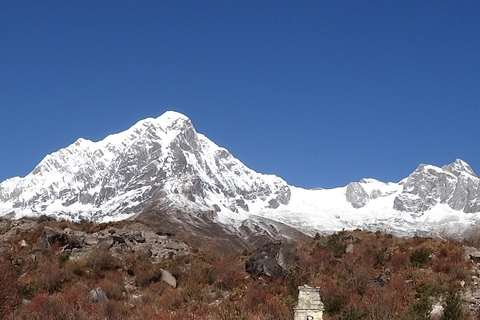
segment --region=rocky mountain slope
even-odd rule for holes
[[[480,196],[479,179],[467,163],[458,160],[441,168],[422,164],[410,176],[398,183],[385,183],[368,178],[336,189],[307,190],[291,186],[279,177],[256,173],[206,137],[196,132],[190,120],[184,115],[174,112],[168,112],[155,119],[145,119],[122,133],[111,135],[98,142],[80,139],[71,145],[45,157],[30,174],[23,178],[15,177],[0,183],[0,216],[15,218],[26,216],[50,215],[71,220],[86,220],[102,222],[136,217],[175,229],[204,233],[240,234],[246,237],[262,234],[274,238],[280,235],[286,237],[293,236],[295,229],[310,234],[356,228],[387,231],[399,234],[429,233],[442,231],[459,232],[478,221],[480,209]]]

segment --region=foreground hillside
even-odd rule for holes
[[[475,301],[478,271],[476,264],[466,259],[465,249],[459,241],[415,237],[406,239],[386,234],[357,231],[341,232],[324,237],[318,236],[304,243],[295,243],[298,253],[298,263],[282,277],[275,279],[268,276],[255,276],[245,272],[245,263],[254,251],[225,252],[216,244],[190,246],[184,242],[185,237],[150,228],[137,222],[128,221],[104,224],[61,222],[46,218],[37,219],[0,220],[0,318],[5,319],[194,319],[228,320],[233,319],[293,319],[293,308],[297,302],[297,287],[304,284],[320,287],[325,309],[324,319],[356,320],[421,319],[478,319]],[[92,289],[100,288],[105,295],[92,295]],[[472,236],[468,243],[475,246],[479,242]]]

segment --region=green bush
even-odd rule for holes
[[[340,294],[336,293],[331,296],[327,298],[324,304],[324,306],[325,312],[331,315],[334,315],[339,313],[342,307],[346,304],[347,300],[345,296],[344,296]]]
[[[430,313],[432,309],[432,301],[429,297],[425,295],[416,300],[405,310],[403,320],[430,320]]]
[[[353,307],[351,307],[342,312],[342,313],[340,317],[340,320],[362,320],[367,315],[361,310],[359,310]]]
[[[461,320],[465,319],[465,315],[460,299],[458,291],[454,289],[450,289],[447,293],[444,304],[444,310],[440,320]]]
[[[421,247],[421,248],[415,250],[410,256],[410,261],[414,267],[420,267],[430,260],[431,251],[425,247]]]
[[[340,257],[344,254],[346,250],[347,244],[343,243],[341,239],[341,234],[339,233],[335,233],[327,237],[327,242],[325,247],[326,251],[333,255],[335,257]]]

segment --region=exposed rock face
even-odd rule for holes
[[[352,182],[347,185],[346,194],[347,201],[351,203],[351,205],[355,208],[359,208],[364,207],[367,203],[369,199],[369,195],[368,194],[358,182]]]
[[[394,200],[394,208],[398,210],[416,213],[421,213],[429,210],[438,203],[443,204],[448,204],[453,210],[462,210],[466,213],[476,212],[480,211],[480,191],[479,186],[480,180],[473,171],[470,166],[461,160],[458,159],[453,163],[440,168],[434,166],[422,164],[408,177],[404,185],[403,190]]]
[[[67,228],[64,230],[54,230],[48,229],[44,231],[44,244],[51,244],[57,242],[61,245],[62,249],[71,252],[71,258],[86,258],[94,249],[106,249],[115,254],[117,250],[133,252],[149,252],[152,262],[159,262],[167,258],[174,256],[183,256],[189,254],[189,247],[184,243],[165,235],[159,235],[144,225],[139,223],[131,223],[122,228],[109,227],[109,228],[90,234],[80,231],[75,231]],[[168,274],[165,278],[169,279]]]
[[[253,276],[260,277],[265,275],[274,278],[282,278],[286,276],[291,269],[297,265],[299,257],[296,247],[293,244],[277,242],[273,242],[265,245],[249,258],[245,265],[246,271]]]

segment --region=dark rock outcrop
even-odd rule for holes
[[[250,257],[245,264],[245,270],[254,277],[268,276],[274,278],[283,278],[297,265],[299,257],[296,247],[291,243],[274,242],[272,243],[266,244]]]
[[[57,243],[62,247],[67,246],[68,244],[68,238],[66,234],[57,232],[49,229],[45,229],[43,235],[43,243],[45,248],[50,248],[53,244]]]

